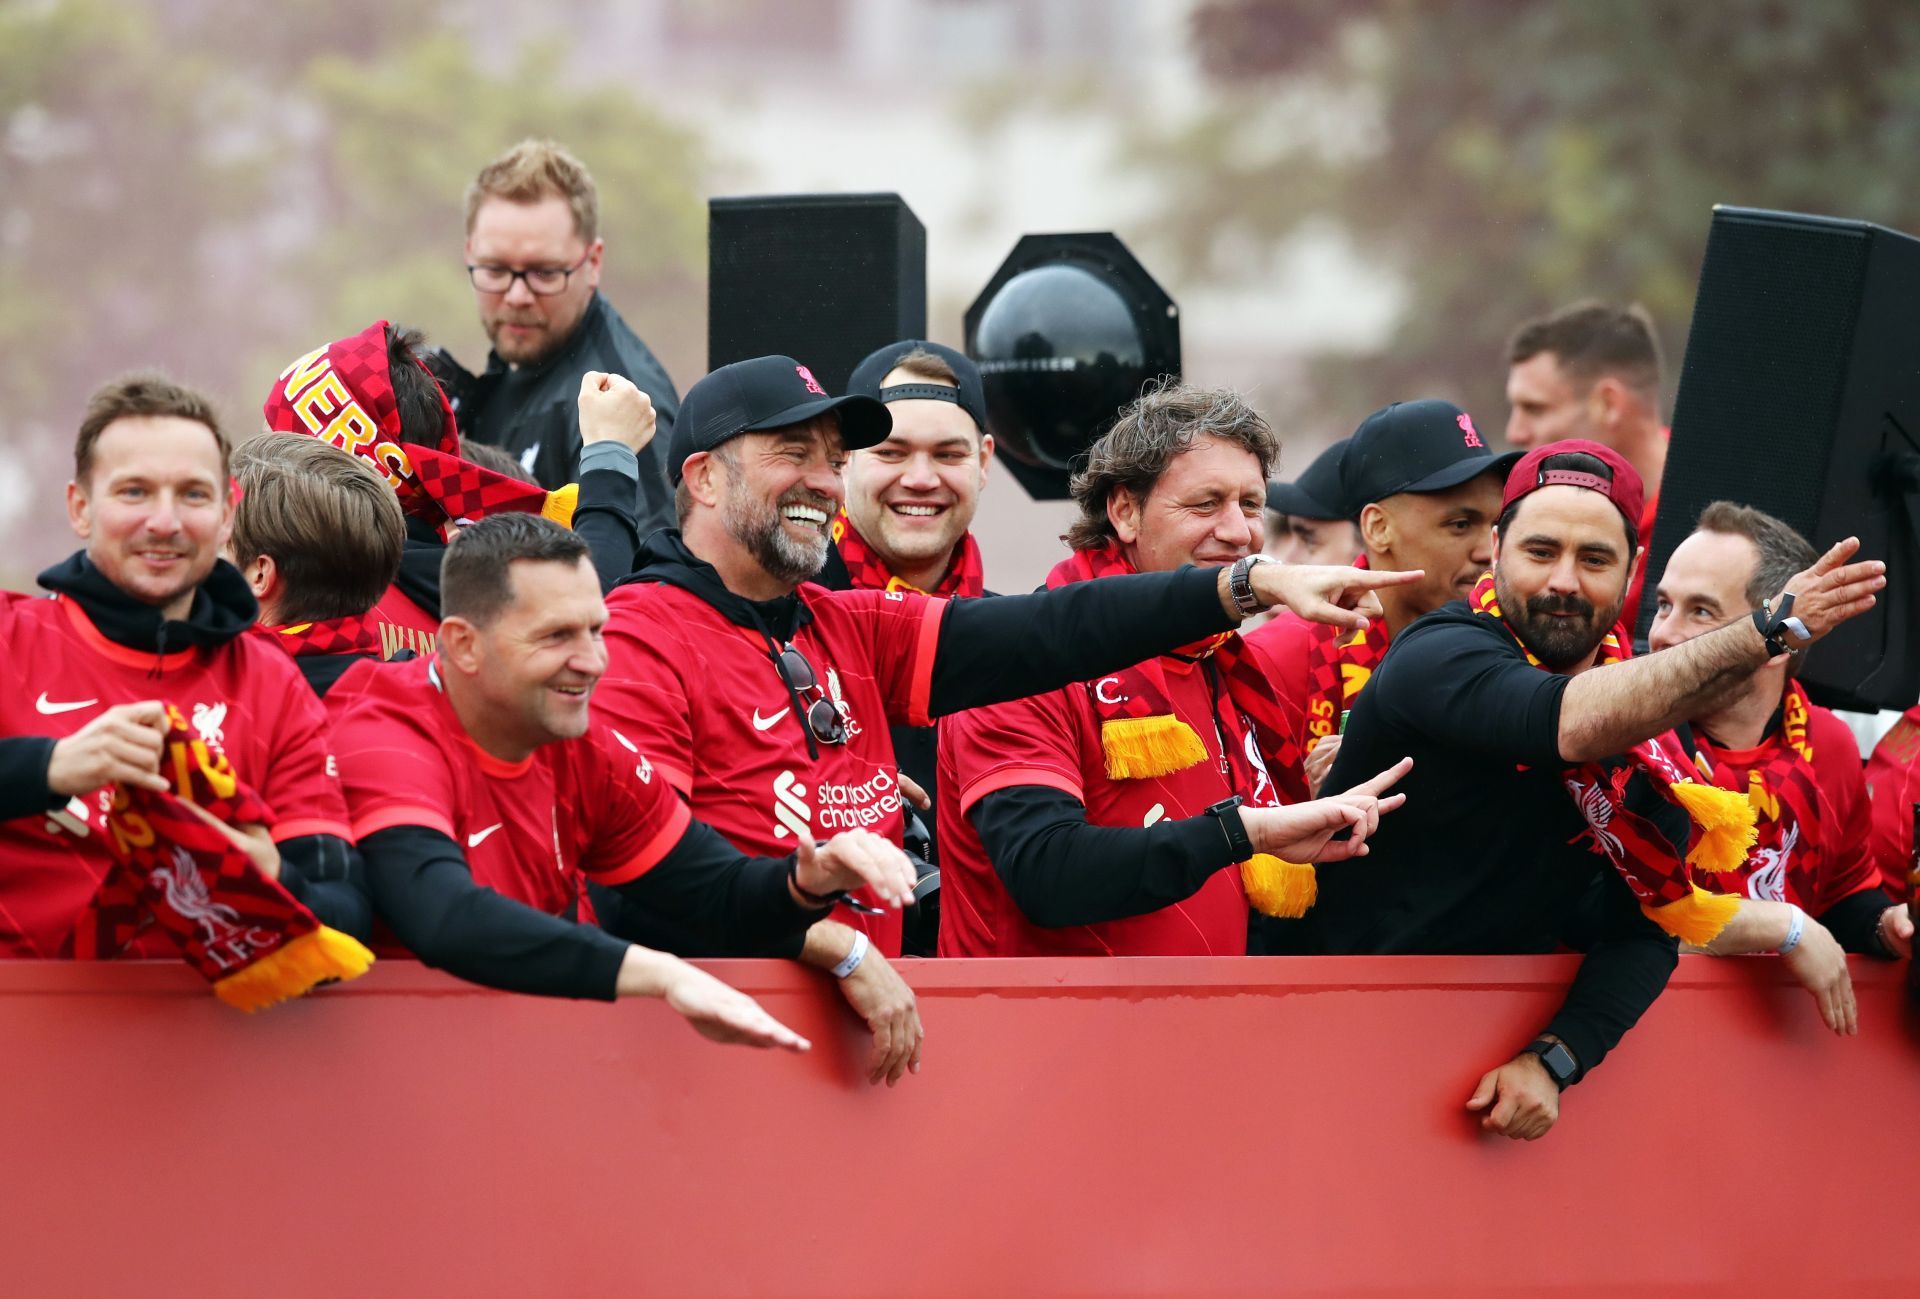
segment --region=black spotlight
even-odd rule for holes
[[[1178,380],[1181,360],[1177,306],[1116,236],[1104,232],[1024,236],[965,314],[966,349],[982,372],[990,427],[1005,466],[1035,500],[1067,497],[1071,461],[1109,428],[1120,410],[1138,397],[1145,383],[1162,376]]]

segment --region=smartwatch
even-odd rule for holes
[[[1578,1064],[1569,1048],[1562,1042],[1537,1039],[1525,1047],[1523,1053],[1533,1053],[1540,1059],[1559,1090],[1563,1090],[1575,1080],[1579,1072]]]
[[[1238,795],[1216,803],[1206,808],[1203,814],[1216,818],[1223,831],[1235,862],[1245,861],[1253,855],[1254,849],[1240,814],[1243,801]]]
[[[1263,611],[1267,606],[1261,603],[1254,592],[1251,584],[1250,575],[1254,566],[1271,561],[1265,555],[1253,554],[1241,558],[1232,565],[1229,575],[1229,594],[1236,608],[1245,618]]]

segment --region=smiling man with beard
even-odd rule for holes
[[[801,837],[860,827],[900,843],[903,818],[889,724],[928,725],[935,716],[1054,689],[1225,632],[1249,614],[1276,604],[1354,626],[1363,620],[1349,610],[1367,591],[1405,578],[1348,569],[1242,564],[1116,577],[1032,595],[952,601],[906,590],[827,590],[811,582],[827,560],[829,524],[841,507],[846,454],[884,441],[892,426],[887,406],[867,395],[832,396],[793,357],[766,356],[721,367],[688,391],[669,455],[681,528],[656,533],[643,544],[634,576],[609,597],[608,671],[594,702],[614,741],[646,756],[699,816],[748,853],[782,855]],[[901,951],[898,914],[854,911],[847,925],[817,923],[806,938],[802,959],[841,974],[843,992],[877,1032],[872,1077],[895,1080],[918,1059],[921,1031],[912,994],[883,958]],[[629,938],[685,954],[701,954],[685,935],[661,932],[615,908],[601,917]]]
[[[1735,693],[1760,667],[1871,607],[1885,565],[1847,562],[1858,546],[1849,540],[1788,581],[1758,619],[1743,618],[1656,655],[1632,659],[1617,620],[1639,558],[1642,485],[1626,459],[1597,443],[1570,440],[1529,452],[1509,475],[1496,528],[1492,570],[1464,601],[1428,614],[1399,636],[1356,701],[1329,779],[1337,789],[1408,753],[1415,758],[1403,811],[1383,821],[1366,858],[1325,872],[1313,921],[1329,953],[1546,953],[1565,945],[1587,952],[1565,1002],[1534,1041],[1483,1078],[1466,1105],[1489,1131],[1527,1140],[1543,1136],[1557,1118],[1560,1091],[1592,1070],[1662,991],[1677,959],[1675,937],[1709,942],[1737,909],[1737,900],[1702,893],[1689,870],[1724,869],[1744,860],[1736,810],[1752,825],[1745,799],[1689,780],[1690,760],[1669,729]]]

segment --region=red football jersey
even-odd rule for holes
[[[1089,824],[1114,827],[1149,826],[1163,819],[1185,819],[1240,791],[1222,771],[1210,689],[1198,665],[1166,671],[1168,701],[1206,747],[1210,760],[1161,777],[1118,780],[1107,777],[1098,720],[1085,685],[1077,684],[1046,694],[954,714],[941,722],[938,785],[942,880],[939,954],[945,956],[1119,955],[1245,955],[1250,910],[1237,866],[1223,867],[1189,898],[1154,912],[1111,922],[1063,928],[1042,928],[1027,921],[1001,882],[967,814],[977,801],[998,790],[1024,785],[1060,790],[1084,804]],[[1266,771],[1245,719],[1228,707],[1229,741],[1245,754],[1257,779],[1267,781]]]
[[[792,852],[799,834],[823,839],[845,829],[866,829],[900,844],[904,826],[889,724],[929,726],[929,692],[944,601],[912,593],[800,587],[800,595],[814,616],[793,640],[848,727],[846,744],[820,744],[817,762],[809,754],[804,720],[793,715],[792,701],[759,633],[733,624],[699,596],[665,583],[637,583],[618,588],[608,599],[608,670],[593,695],[593,711],[615,742],[648,754],[669,782],[689,800],[693,813],[749,855],[780,856]],[[902,923],[899,911],[887,907],[880,916],[838,910],[833,918],[865,929],[884,955],[899,955]],[[871,906],[877,901],[863,891],[857,898]]]
[[[636,879],[663,859],[685,833],[692,817],[646,757],[594,743],[592,736],[546,744],[515,764],[490,756],[469,737],[437,683],[436,660],[425,658],[355,670],[354,688],[333,710],[334,737],[356,841],[394,826],[420,826],[445,834],[459,845],[477,883],[545,913],[591,919],[580,876],[611,885]]]
[[[1868,806],[1857,741],[1849,728],[1825,708],[1808,707],[1807,736],[1818,793],[1818,810],[1811,823],[1779,824],[1749,854],[1747,861],[1733,872],[1695,877],[1706,887],[1751,898],[1794,903],[1816,917],[1847,896],[1881,883],[1867,846]],[[1695,739],[1711,767],[1715,786],[1748,793],[1754,767],[1787,742],[1784,731],[1776,731],[1752,749],[1732,750],[1713,747],[1696,728]],[[1770,810],[1759,811],[1763,831],[1770,829]],[[1780,818],[1793,817],[1783,800],[1777,800]]]
[[[1882,886],[1893,898],[1906,899],[1911,891],[1910,874],[1914,841],[1914,806],[1920,803],[1920,706],[1908,710],[1872,751],[1865,774],[1872,802],[1870,850],[1881,876]]]
[[[114,705],[156,699],[175,705],[200,736],[221,744],[237,775],[259,793],[273,813],[272,838],[278,842],[313,833],[349,837],[346,810],[328,741],[325,714],[291,658],[276,646],[246,634],[216,648],[192,648],[161,656],[116,645],[95,627],[77,602],[65,597],[40,598],[0,593],[0,643],[6,646],[3,674],[11,687],[0,694],[0,734],[65,738]],[[49,958],[60,956],[76,917],[113,862],[104,837],[107,794],[95,793],[47,815],[0,821],[0,957]],[[178,955],[167,936],[149,929],[124,954],[153,957]]]
[[[380,637],[382,659],[390,659],[401,650],[409,650],[425,658],[437,650],[438,623],[396,585],[390,587],[369,612],[368,617],[376,624]]]

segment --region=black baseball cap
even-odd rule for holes
[[[1427,399],[1392,404],[1366,417],[1349,440],[1340,468],[1343,496],[1355,516],[1363,506],[1403,492],[1420,493],[1443,491],[1497,469],[1504,477],[1523,454],[1517,451],[1496,457],[1485,444],[1465,411],[1445,400]]]
[[[983,385],[977,365],[960,351],[926,340],[902,340],[884,346],[871,353],[854,368],[848,383],[848,393],[875,398],[883,403],[897,400],[926,399],[953,402],[968,414],[983,433],[988,429]],[[909,354],[917,350],[937,356],[952,370],[958,382],[957,388],[931,381],[881,386],[887,375]]]
[[[1344,439],[1320,454],[1292,483],[1269,482],[1267,486],[1267,509],[1294,517],[1320,520],[1349,518],[1356,511],[1346,508],[1341,481],[1341,462],[1349,441]]]
[[[838,414],[842,444],[850,451],[883,442],[891,428],[891,416],[878,399],[855,394],[831,397],[807,367],[787,356],[771,355],[736,362],[711,371],[686,391],[673,427],[668,469],[673,483],[679,484],[685,460],[697,452],[706,452],[743,433],[776,429],[801,423],[830,411]]]

